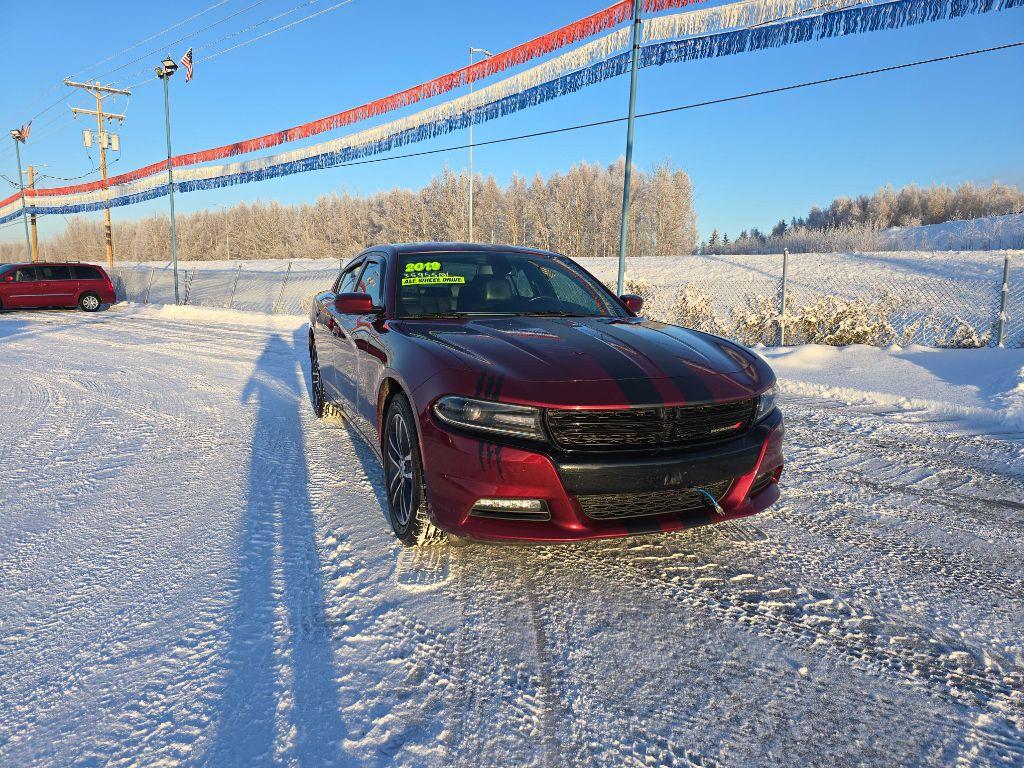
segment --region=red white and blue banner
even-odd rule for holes
[[[205,157],[220,158],[224,147],[174,158],[175,192],[187,192],[266,180],[307,171],[334,167],[477,125],[538,105],[629,72],[631,29],[627,25],[515,75],[462,96],[392,121],[329,141],[243,162],[191,167],[205,161]],[[644,20],[644,44],[639,54],[642,68],[770,49],[793,44],[1022,7],[1024,0],[895,0],[883,3],[855,3],[854,0],[752,0]],[[166,161],[109,179],[107,190],[100,182],[53,189],[26,190],[29,214],[92,212],[107,206],[127,205],[167,194]],[[528,43],[533,51],[556,51],[561,40],[578,40],[631,18],[631,0],[558,30],[562,37]],[[397,107],[388,102],[401,94],[289,130],[299,133],[275,140],[265,147],[332,129]],[[430,82],[435,84],[414,97],[403,96],[393,103],[401,106],[427,97],[430,89],[448,90],[513,65],[512,61],[472,72],[470,66]],[[0,224],[21,215],[20,193],[0,202]],[[648,0],[647,7],[679,7],[677,0]]]

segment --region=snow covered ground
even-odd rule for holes
[[[387,530],[381,507],[381,474],[371,453],[341,422],[317,422],[310,413],[302,320],[217,310],[120,306],[93,316],[63,311],[0,314],[0,766],[415,766],[1020,765],[1024,760],[1024,444],[1020,430],[1024,350],[762,349],[782,377],[788,430],[783,502],[757,519],[684,533],[551,547],[448,543],[413,552],[401,550]]]

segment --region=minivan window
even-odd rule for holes
[[[91,266],[81,265],[75,265],[71,267],[74,279],[82,280],[101,280],[103,279],[101,274],[97,268]]]
[[[70,267],[61,265],[55,266],[42,265],[37,267],[39,279],[44,280],[51,280],[56,281],[72,279]]]
[[[24,267],[16,270],[14,274],[14,278],[15,282],[28,282],[37,280],[35,267]]]

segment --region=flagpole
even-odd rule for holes
[[[167,154],[167,179],[170,213],[171,252],[172,259],[175,305],[179,304],[179,289],[176,223],[174,203],[174,189],[172,161],[171,129],[169,107],[169,78],[177,70],[177,65],[169,54],[157,69],[157,75],[163,82],[165,110],[165,123]]]
[[[20,147],[19,145],[22,135],[20,130],[12,130],[11,135],[14,142],[16,153],[18,172],[18,179],[21,197],[23,220],[25,232],[26,246],[26,259],[31,261],[31,241],[29,231],[25,189],[22,173],[22,166],[20,156]]]
[[[631,74],[628,113],[623,195],[620,229],[620,237],[618,261],[617,294],[621,295],[624,291],[625,261],[627,248],[628,220],[631,192],[631,170],[633,150],[635,109],[637,90],[638,64],[641,36],[641,0],[635,0],[634,4],[631,55]]]

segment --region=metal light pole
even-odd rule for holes
[[[642,27],[641,12],[641,0],[634,0],[632,39],[630,94],[629,99],[623,194],[620,231],[617,289],[617,293],[621,295],[624,289],[625,261],[627,246],[628,222],[631,188],[631,170],[634,132],[635,110],[638,76],[638,65]]]
[[[156,69],[157,77],[163,81],[167,154],[167,169],[170,217],[171,248],[174,290],[175,304],[179,304],[179,286],[177,252],[176,222],[174,204],[174,189],[172,163],[171,131],[169,107],[169,79],[179,67],[169,54]]]
[[[474,207],[473,199],[474,189],[473,156],[473,126],[475,119],[474,111],[470,111],[468,151],[469,181],[468,202],[468,241],[473,243]],[[474,55],[479,52],[488,58],[494,55],[489,51],[483,48],[469,47],[469,60],[471,67],[474,62]],[[473,94],[473,82],[469,83],[469,93]]]
[[[224,228],[226,243],[226,254],[227,260],[231,260],[230,245],[230,223],[227,215],[225,215],[225,224]],[[226,214],[230,209],[227,205],[214,203],[214,205],[221,208]]]
[[[25,187],[22,177],[22,168],[20,156],[20,148],[19,144],[23,141],[22,132],[18,129],[10,131],[15,146],[18,170],[18,179],[22,205],[22,210],[25,233],[26,245],[26,260],[31,260],[31,255],[32,251],[29,231],[26,200],[25,197]]]

